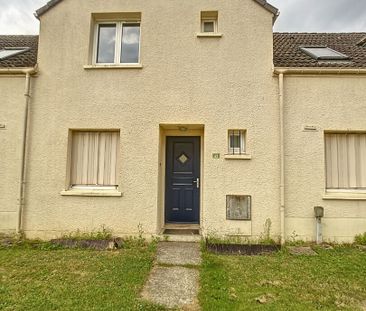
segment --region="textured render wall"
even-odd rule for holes
[[[158,183],[159,141],[159,123],[202,124],[205,128],[204,151],[202,225],[204,232],[261,235],[266,218],[272,218],[273,234],[279,234],[278,208],[279,203],[278,128],[278,108],[276,96],[277,82],[272,76],[272,15],[253,1],[234,0],[230,1],[215,0],[203,1],[190,0],[183,3],[177,0],[75,1],[68,0],[61,3],[41,18],[39,61],[40,76],[37,80],[37,91],[32,113],[34,119],[32,123],[31,156],[27,196],[28,204],[25,213],[25,230],[29,237],[50,237],[68,230],[84,229],[89,230],[104,224],[119,234],[136,232],[140,222],[145,232],[151,234],[159,232],[162,207]],[[119,168],[120,191],[124,194],[121,198],[69,197],[60,196],[60,192],[65,189],[68,133],[69,128],[121,128]],[[142,12],[142,35],[141,60],[144,69],[83,70],[88,61],[91,14],[97,12]],[[225,194],[249,194],[253,196],[253,222],[226,222]],[[248,151],[254,158],[249,161],[231,161],[222,159],[227,149],[227,129],[242,128],[248,130]],[[196,33],[200,31],[200,14],[201,10],[219,10],[219,31],[223,33],[223,38],[197,38]],[[213,160],[212,152],[221,152],[221,160]]]
[[[298,238],[315,240],[315,224],[313,207],[319,205],[325,207],[325,213],[323,233],[326,240],[347,241],[352,241],[355,235],[366,231],[366,200],[322,200],[325,192],[324,130],[361,130],[366,131],[366,76],[322,76],[320,77],[286,77],[285,80],[286,162],[286,231],[288,236],[298,235]],[[303,125],[315,125],[319,127],[319,132],[303,132]]]
[[[25,106],[24,91],[25,80],[24,76],[0,76],[0,123],[6,126],[6,130],[0,129],[0,220],[0,232],[11,232],[15,231],[16,225],[16,213],[18,206],[18,200],[21,159],[21,149],[23,128],[24,106]]]

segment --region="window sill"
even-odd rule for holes
[[[251,160],[252,158],[253,157],[249,154],[228,154],[224,155],[224,158],[228,160]]]
[[[200,38],[220,38],[224,35],[221,33],[209,33],[199,32],[201,33],[197,33],[197,37]]]
[[[328,191],[324,194],[323,199],[326,200],[366,200],[366,192],[364,191]]]
[[[117,64],[119,65],[113,64],[108,64],[106,65],[85,65],[84,68],[85,70],[104,69],[141,69],[143,68],[142,64]]]
[[[78,196],[97,197],[121,197],[122,193],[116,190],[102,190],[104,189],[99,190],[91,189],[89,190],[85,189],[86,190],[76,189],[71,189],[69,190],[65,190],[61,192],[62,197],[63,196]]]

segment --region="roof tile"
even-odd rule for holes
[[[366,33],[274,33],[274,63],[275,67],[326,67],[349,68],[366,68],[366,46],[361,43],[366,41]],[[341,60],[337,61],[333,60],[316,60],[306,54],[300,50],[300,46],[326,46],[350,57],[349,61]]]
[[[28,47],[31,49],[25,52],[5,59],[0,61],[0,68],[6,68],[29,67],[33,67],[37,64],[38,42],[38,36],[34,35],[35,36],[15,35],[0,35],[0,50],[11,47]]]

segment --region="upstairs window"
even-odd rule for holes
[[[201,32],[204,33],[217,33],[218,31],[218,12],[216,11],[202,11],[201,14]]]
[[[315,46],[313,47],[300,47],[300,50],[304,52],[304,53],[317,60],[348,60],[349,58],[348,56],[332,49],[325,46]]]
[[[228,133],[228,154],[245,154],[245,137],[246,131],[244,130],[229,130]]]
[[[140,21],[127,21],[125,22],[100,22],[96,23],[94,57],[96,64],[136,64],[140,63]]]
[[[366,190],[366,133],[325,133],[326,175],[326,185],[327,189],[353,189]]]

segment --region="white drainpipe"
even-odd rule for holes
[[[21,156],[21,171],[19,183],[19,193],[17,213],[16,233],[19,234],[22,230],[22,216],[24,208],[24,199],[26,180],[26,161],[27,143],[29,124],[29,117],[30,95],[30,89],[31,75],[37,72],[37,67],[32,68],[10,68],[0,69],[0,74],[13,75],[25,75],[25,90],[24,94],[25,98],[25,105],[23,123],[22,147]]]
[[[281,241],[281,245],[285,244],[285,165],[284,142],[284,74],[280,72],[279,77],[279,100],[280,122],[280,223]]]

